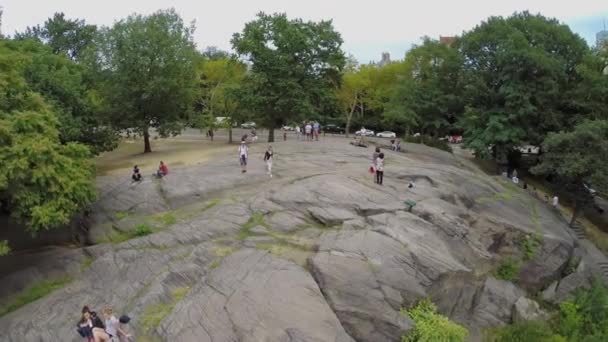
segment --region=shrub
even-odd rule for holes
[[[436,148],[452,153],[452,149],[448,142],[444,140],[440,140],[430,136],[425,135],[415,136],[407,136],[403,139],[405,142],[421,144]]]
[[[136,236],[143,236],[151,234],[152,232],[151,228],[146,224],[143,223],[136,226],[133,234]]]
[[[446,317],[437,313],[437,307],[428,299],[423,299],[414,307],[406,312],[415,323],[415,328],[409,333],[402,337],[402,342],[460,342],[466,339],[468,332],[466,328],[451,321]]]
[[[510,257],[504,259],[500,265],[494,273],[496,277],[500,279],[509,281],[514,280],[519,272],[520,265],[518,261]]]
[[[533,259],[536,253],[536,252],[541,245],[542,243],[542,238],[540,235],[536,234],[531,234],[533,235],[526,235],[526,236],[522,241],[522,246],[524,253],[524,260],[529,260]]]
[[[0,241],[0,256],[6,255],[10,253],[11,251],[11,250],[8,244],[8,241],[4,240]]]
[[[546,322],[538,321],[528,321],[526,322],[522,322],[496,329],[491,332],[487,339],[488,342],[532,342],[530,341],[539,342],[566,342],[566,339],[554,333],[551,328]]]
[[[0,317],[38,299],[43,297],[69,283],[72,279],[68,277],[58,279],[43,281],[28,288],[15,295],[12,301],[3,306],[0,306]]]

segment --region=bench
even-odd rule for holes
[[[414,207],[416,206],[416,202],[412,200],[406,200],[405,202],[404,200],[404,204],[408,207],[408,212],[411,212],[413,208]]]

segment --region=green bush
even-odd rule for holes
[[[414,307],[402,313],[407,313],[411,319],[415,322],[415,328],[409,333],[402,337],[402,342],[464,342],[468,334],[467,329],[451,321],[446,317],[437,313],[437,307],[428,299],[423,299]]]
[[[523,238],[522,242],[522,246],[524,253],[524,260],[529,260],[533,259],[538,249],[542,243],[542,237],[536,233],[531,235],[527,235]]]
[[[504,259],[494,273],[497,278],[508,281],[515,280],[519,272],[520,266],[519,261],[516,260],[510,257]]]
[[[486,340],[489,342],[561,342],[566,342],[567,340],[553,332],[549,324],[541,321],[527,321],[504,327],[494,330]]]
[[[152,233],[152,229],[146,224],[142,223],[142,224],[137,225],[134,230],[134,235],[139,237],[151,234]]]
[[[0,241],[0,256],[6,255],[10,253],[11,251],[9,244],[8,246],[8,241],[4,240]]]
[[[432,147],[436,148],[452,153],[453,151],[449,143],[445,140],[440,140],[430,136],[425,135],[421,135],[416,137],[412,136],[406,136],[403,141],[411,143],[423,144]]]

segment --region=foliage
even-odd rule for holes
[[[64,277],[58,279],[43,281],[36,284],[28,288],[13,296],[12,300],[6,304],[0,307],[0,317],[18,309],[23,306],[39,299],[64,286],[73,280],[69,277]]]
[[[143,331],[146,333],[149,333],[161,323],[172,311],[176,304],[184,298],[190,289],[187,287],[180,287],[175,289],[171,293],[171,300],[167,303],[160,303],[148,306],[143,312],[139,321]]]
[[[403,141],[411,143],[415,143],[422,144],[452,153],[453,152],[452,148],[448,142],[444,140],[440,140],[434,137],[428,136],[427,135],[413,136],[409,135],[404,137]]]
[[[25,111],[0,114],[0,166],[0,197],[7,203],[13,217],[26,224],[33,231],[52,228],[67,224],[74,215],[89,205],[96,198],[96,191],[93,184],[94,176],[94,167],[90,160],[89,150],[85,146],[74,143],[61,144],[58,137],[57,121],[52,114],[40,108],[40,111]]]
[[[481,155],[488,154],[488,147],[495,146],[496,153],[507,152],[522,144],[539,144],[548,132],[561,129],[576,112],[570,110],[568,96],[577,86],[578,77],[576,67],[589,51],[584,40],[559,21],[524,12],[507,18],[492,17],[464,35],[456,44],[464,60],[464,72],[463,77],[466,101],[468,105],[462,124],[465,144]]]
[[[560,336],[555,334],[547,323],[542,321],[526,321],[523,322],[497,329],[487,338],[488,342],[526,342],[530,341],[541,342],[567,342],[567,340]]]
[[[55,13],[53,17],[46,20],[43,26],[38,25],[33,27],[27,27],[25,32],[15,34],[15,39],[35,39],[43,42],[51,48],[54,54],[61,54],[77,61],[84,53],[86,49],[92,44],[97,31],[96,25],[87,25],[84,20],[74,19],[66,19],[64,13]]]
[[[608,341],[608,291],[602,283],[597,280],[590,289],[579,289],[573,299],[562,302],[554,318],[548,322],[519,322],[512,325],[494,329],[488,337],[488,341],[495,342],[505,342],[518,341],[525,342],[529,341],[552,342]]]
[[[133,15],[114,24],[112,28],[103,31],[103,36],[99,43],[96,62],[98,73],[104,77],[104,93],[110,105],[111,120],[115,126],[122,129],[132,129],[134,133],[144,135],[145,152],[151,152],[149,133],[151,127],[156,128],[161,136],[180,133],[193,104],[196,87],[195,61],[196,53],[192,39],[193,27],[185,26],[180,16],[173,10],[155,12],[150,16]]]
[[[405,127],[405,134],[409,134],[411,128],[418,127],[424,132],[433,133],[437,137],[445,135],[451,126],[464,110],[461,93],[460,80],[462,60],[457,50],[433,40],[426,38],[422,45],[412,48],[407,54],[404,62],[405,76],[398,80],[391,94],[384,113],[384,120],[395,125]]]
[[[11,251],[11,249],[9,245],[8,246],[8,241],[4,240],[3,240],[1,241],[0,242],[0,256],[3,256],[9,254]]]
[[[146,224],[142,223],[143,224],[138,224],[134,229],[134,233],[133,231],[134,236],[140,237],[143,236],[148,235],[152,233],[152,229]]]
[[[83,272],[90,268],[94,260],[93,257],[87,255],[87,256],[84,257],[81,264],[80,271]]]
[[[468,334],[467,329],[451,321],[443,315],[438,314],[436,306],[428,299],[423,299],[417,305],[406,312],[415,323],[415,328],[409,333],[402,337],[402,342],[458,342],[465,341]]]
[[[538,234],[532,234],[530,235],[526,235],[522,240],[521,244],[524,251],[524,260],[529,260],[533,259],[535,255],[537,250],[542,244],[542,236]]]
[[[341,47],[342,39],[334,29],[331,21],[305,22],[300,19],[289,20],[285,14],[269,15],[260,12],[255,20],[246,24],[242,32],[234,34],[232,41],[233,48],[241,56],[245,57],[252,63],[250,72],[246,74],[239,95],[244,104],[256,112],[261,123],[270,129],[269,140],[274,141],[274,128],[301,118],[309,117],[316,113],[315,105],[330,93],[333,88],[340,80],[340,72],[344,66],[345,60]]]
[[[503,260],[495,272],[495,276],[499,279],[510,281],[515,280],[519,272],[520,266],[520,262],[510,257]]]
[[[554,175],[563,191],[569,193],[575,201],[572,224],[583,207],[591,203],[592,197],[585,185],[590,186],[600,193],[608,194],[608,157],[608,120],[587,120],[575,126],[572,131],[566,131],[549,133],[543,143],[543,149],[547,152],[542,155],[540,164],[532,168],[533,173],[543,175]]]

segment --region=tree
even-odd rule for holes
[[[235,95],[235,89],[239,87],[246,72],[246,66],[241,62],[237,60],[229,58],[219,58],[211,60],[203,60],[200,64],[198,69],[200,89],[200,94],[195,109],[198,114],[197,126],[202,129],[205,128],[212,129],[219,125],[225,127],[229,130],[229,143],[232,143],[232,125],[239,120],[239,103]],[[222,122],[218,123],[215,117],[220,117],[224,118]]]
[[[337,99],[344,114],[345,112],[346,125],[345,129],[346,137],[349,137],[351,122],[354,114],[357,108],[359,108],[364,101],[364,97],[369,88],[370,81],[366,78],[366,74],[360,71],[355,71],[344,74],[341,86],[337,90]]]
[[[548,132],[560,130],[569,116],[578,114],[569,106],[567,94],[577,87],[579,77],[575,69],[588,51],[585,41],[557,20],[524,12],[515,14],[508,18],[492,17],[459,39],[456,44],[464,60],[464,90],[468,108],[462,121],[465,143],[479,154],[486,154],[491,146],[497,154],[508,153],[523,144],[540,144]]]
[[[411,126],[420,126],[424,132],[429,132],[436,136],[445,134],[452,126],[463,111],[464,107],[459,90],[462,60],[457,50],[425,37],[423,44],[415,47],[407,53],[404,63],[405,74],[396,80],[397,85],[393,89],[390,99],[386,106],[385,120],[391,123],[405,125],[407,134]]]
[[[233,35],[232,44],[235,51],[252,63],[250,72],[245,76],[240,94],[244,104],[256,111],[256,115],[265,127],[269,128],[269,142],[274,141],[274,129],[285,123],[293,122],[300,118],[317,115],[314,100],[321,94],[328,94],[340,82],[340,74],[346,60],[341,49],[342,39],[339,33],[334,30],[331,21],[305,22],[300,19],[289,20],[285,14],[266,15],[260,12],[255,20],[246,24],[243,31]]]
[[[42,96],[31,89],[24,75],[24,65],[32,58],[29,54],[14,47],[22,42],[11,43],[0,41],[0,136],[0,205],[17,220],[27,225],[32,232],[61,226],[69,222],[73,215],[79,212],[94,200],[96,193],[94,186],[94,168],[88,147],[78,143],[62,143],[59,138],[58,121],[53,111],[54,107],[48,104]]]
[[[608,143],[608,120],[588,120],[579,124],[570,132],[549,133],[543,144],[543,148],[546,152],[541,158],[541,163],[531,169],[533,173],[543,175],[552,175],[556,177],[562,191],[571,195],[574,201],[574,207],[570,225],[574,223],[581,210],[592,201],[592,197],[586,186],[592,187],[601,193],[608,194]]]
[[[195,67],[196,52],[192,40],[193,27],[185,26],[180,16],[173,9],[157,12],[149,16],[134,15],[115,23],[111,29],[105,30],[98,54],[97,64],[101,75],[105,76],[105,95],[111,105],[110,109],[112,121],[118,128],[131,130],[144,136],[144,152],[151,152],[150,137],[150,127],[156,128],[161,136],[179,134],[193,105],[197,85]]]
[[[222,50],[215,46],[209,46],[203,50],[201,54],[205,59],[210,60],[215,60],[226,59],[230,58],[230,53],[226,51]]]
[[[32,27],[27,27],[25,32],[16,34],[15,39],[24,39],[33,38],[41,41],[50,47],[54,54],[63,54],[74,60],[79,60],[86,49],[92,44],[98,28],[94,25],[87,25],[84,20],[76,19],[66,19],[64,13],[55,13],[53,17],[46,20],[43,27],[39,25]]]

